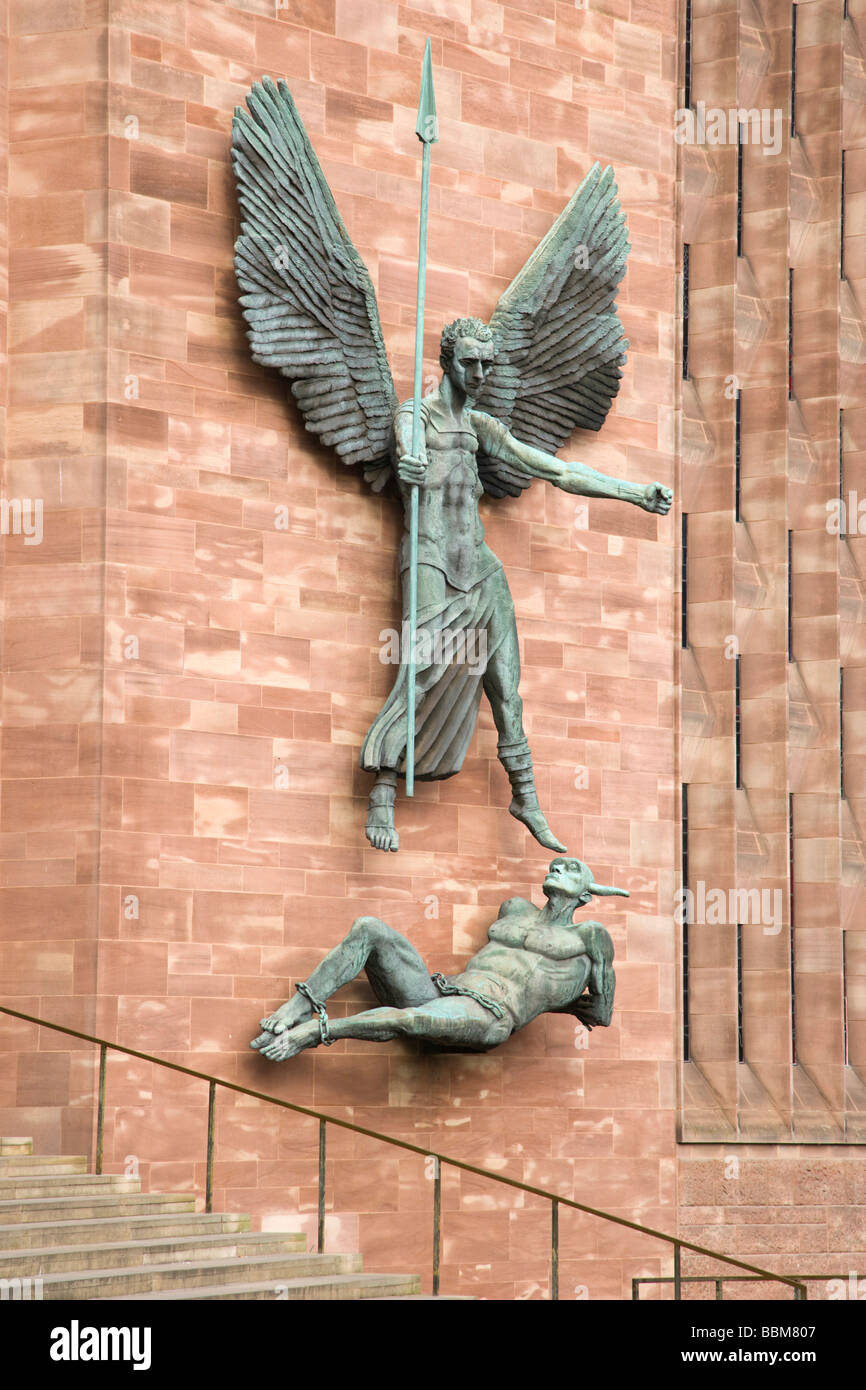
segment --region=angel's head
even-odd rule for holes
[[[494,364],[496,348],[493,332],[490,327],[478,318],[460,318],[447,325],[442,334],[440,354],[440,363],[453,385],[469,397],[477,397],[482,390]]]

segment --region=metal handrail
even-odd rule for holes
[[[319,1121],[318,1252],[324,1251],[326,1127],[330,1124],[434,1161],[434,1188],[433,1294],[440,1293],[441,1197],[442,1169],[445,1165],[541,1198],[551,1202],[551,1298],[558,1300],[559,1242],[559,1207],[564,1206],[667,1243],[673,1247],[675,1299],[681,1299],[681,1258],[683,1249],[746,1271],[765,1282],[778,1282],[793,1288],[796,1301],[808,1299],[807,1287],[796,1277],[773,1273],[758,1266],[552,1192],[359,1125],[129,1047],[1,1005],[0,1013],[97,1045],[100,1049],[95,1173],[102,1172],[105,1112],[106,1060],[109,1049],[209,1083],[206,1211],[212,1211],[216,1092],[219,1087]]]
[[[724,1301],[722,1286],[726,1283],[741,1283],[762,1282],[759,1275],[715,1275],[680,1276],[680,1284],[715,1284],[715,1301]],[[803,1283],[840,1281],[849,1286],[855,1280],[858,1287],[863,1277],[855,1272],[838,1273],[832,1274],[798,1274],[797,1279]],[[632,1278],[632,1300],[640,1301],[640,1286],[647,1284],[660,1285],[672,1284],[676,1281],[670,1276],[640,1276]]]

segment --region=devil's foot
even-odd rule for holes
[[[509,809],[511,815],[523,823],[537,841],[546,848],[561,853],[566,852],[566,846],[559,842],[550,829],[544,815],[536,801],[532,805],[514,798],[511,803]]]
[[[304,999],[299,996],[288,1001],[277,1009],[271,1016],[260,1020],[261,1027],[266,1030],[267,1034],[280,1034],[299,1023],[310,1016],[310,1007]]]
[[[315,1045],[319,1036],[317,1023],[312,1029],[309,1025],[303,1025],[283,1032],[276,1036],[269,1032],[265,1032],[251,1042],[250,1046],[270,1061],[281,1061],[289,1059],[297,1055],[306,1048]]]
[[[394,804],[371,801],[368,810],[365,831],[366,837],[373,848],[384,851],[396,852],[399,848],[399,837],[394,825]]]

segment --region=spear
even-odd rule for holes
[[[431,42],[428,37],[425,50],[416,133],[423,146],[419,242],[412,431],[412,455],[419,458],[422,440],[421,427],[421,404],[423,385],[423,358],[431,145],[439,141],[433,78]],[[407,796],[414,796],[416,683],[418,535],[419,525],[419,485],[413,484],[410,490],[410,522],[407,735],[405,767],[405,790]]]

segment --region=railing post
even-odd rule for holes
[[[555,1199],[551,1204],[551,1301],[558,1301],[559,1297],[559,1203]]]
[[[720,1279],[715,1279],[715,1297],[716,1301],[724,1301],[723,1286],[723,1281]]]
[[[639,1301],[639,1279],[632,1277],[632,1301]]]
[[[319,1126],[318,1179],[317,1253],[324,1254],[325,1240],[325,1198],[326,1176],[326,1121],[320,1119]]]
[[[681,1301],[682,1297],[681,1251],[681,1247],[679,1242],[674,1242],[674,1297],[675,1301]]]
[[[216,1081],[211,1081],[209,1085],[208,1116],[207,1155],[206,1180],[206,1198],[205,1209],[209,1214],[213,1209],[213,1178],[216,1100]]]
[[[105,1104],[107,1048],[107,1043],[101,1043],[100,1049],[98,1091],[97,1128],[95,1166],[95,1173],[98,1175],[102,1173],[103,1163]]]
[[[795,1288],[794,1297],[794,1301],[808,1301],[808,1290],[806,1284],[798,1284]]]
[[[438,1297],[440,1286],[441,1223],[441,1166],[440,1161],[437,1156],[434,1160],[433,1238],[432,1295]]]

